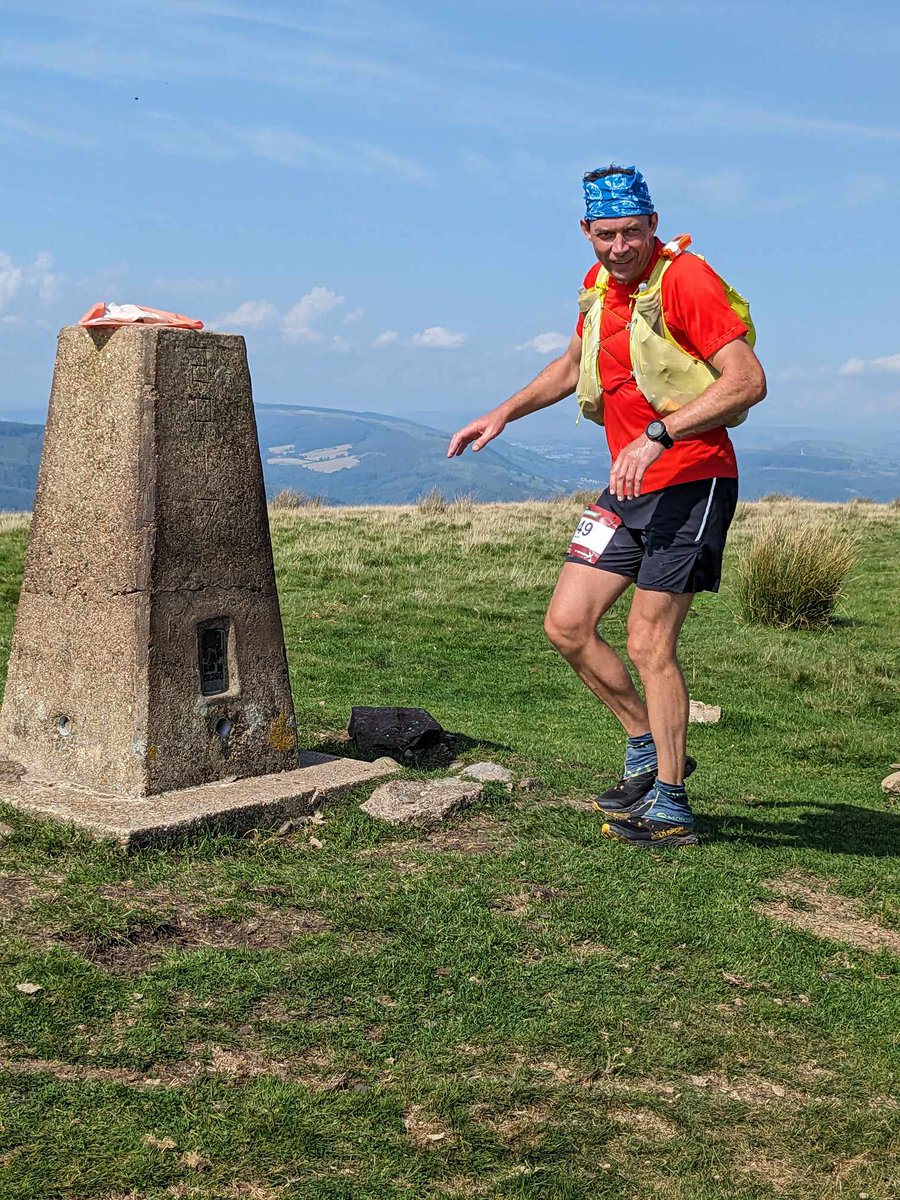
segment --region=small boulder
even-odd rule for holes
[[[690,700],[689,722],[694,723],[716,723],[720,721],[722,716],[722,711],[721,706],[708,705],[698,701]]]
[[[470,805],[481,797],[483,789],[479,783],[452,778],[442,778],[434,780],[392,780],[378,787],[359,807],[371,817],[393,823],[408,823],[426,828],[437,824],[460,809]]]
[[[893,794],[900,794],[900,771],[896,771],[889,775],[882,781],[881,786],[882,790],[886,793]]]
[[[361,753],[375,757],[388,756],[394,758],[411,757],[446,741],[446,731],[425,709],[411,708],[353,706],[347,731]]]
[[[506,768],[498,764],[490,762],[480,762],[463,767],[460,778],[474,780],[482,783],[489,782],[498,782],[504,784],[507,790],[512,790],[514,777],[512,772]]]

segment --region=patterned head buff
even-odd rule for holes
[[[641,173],[632,165],[619,172],[601,177],[592,181],[588,179],[589,171],[584,178],[583,184],[586,207],[585,220],[589,222],[595,219],[653,214],[654,209],[647,185]]]

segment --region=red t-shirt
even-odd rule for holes
[[[601,321],[599,369],[603,390],[604,424],[613,461],[623,448],[644,432],[648,423],[659,416],[639,390],[632,373],[628,324],[631,320],[632,296],[640,282],[648,278],[657,262],[662,244],[657,238],[652,259],[640,280],[625,285],[610,278]],[[662,278],[662,304],[667,326],[680,346],[696,358],[706,360],[724,346],[749,331],[728,304],[723,284],[712,268],[694,254],[684,252],[674,260]],[[734,449],[725,427],[719,427],[680,441],[666,451],[645,472],[641,492],[651,492],[675,484],[715,477],[736,478],[738,473]],[[584,279],[584,287],[592,287],[600,269],[599,262],[590,269]],[[581,335],[585,318],[581,314],[575,331]]]

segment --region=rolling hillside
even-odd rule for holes
[[[33,501],[43,440],[43,426],[13,422],[0,421],[0,509],[15,511],[30,509]]]
[[[548,497],[565,491],[569,472],[561,472],[535,451],[504,445],[450,461],[446,457],[449,436],[423,425],[387,415],[310,407],[256,405],[257,421],[268,495],[286,487],[317,494],[335,504],[408,503],[435,486],[448,496],[471,492],[479,500],[508,500]]]
[[[321,497],[329,504],[409,503],[436,486],[448,497],[468,493],[480,501],[536,499],[582,490],[601,490],[609,462],[600,430],[592,430],[593,436],[541,442],[540,424],[521,423],[483,451],[450,461],[446,457],[449,434],[423,424],[391,416],[310,406],[256,405],[256,415],[268,497],[285,488]],[[794,430],[769,430],[764,427],[739,431],[736,441],[741,472],[741,498],[753,500],[774,492],[823,501],[842,501],[864,496],[883,503],[900,495],[900,460],[895,443],[881,441],[877,447],[803,438]],[[42,426],[0,421],[0,510],[25,510],[32,506],[43,436]]]

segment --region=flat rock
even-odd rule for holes
[[[393,823],[408,823],[424,827],[436,825],[449,816],[479,799],[483,790],[481,784],[453,778],[443,778],[434,780],[393,780],[378,787],[360,807],[371,817]]]
[[[882,781],[881,786],[882,790],[886,793],[895,794],[900,794],[900,770],[889,775]]]
[[[514,776],[510,770],[498,764],[490,762],[480,762],[463,767],[460,778],[474,780],[480,782],[499,782],[504,784],[508,789],[512,790]]]
[[[722,716],[722,711],[721,706],[710,705],[694,700],[690,700],[689,722],[694,723],[716,723],[720,721]]]
[[[414,755],[440,744],[446,740],[446,732],[430,713],[419,708],[379,707],[353,706],[348,727],[348,733],[361,753],[368,755],[399,757]]]

